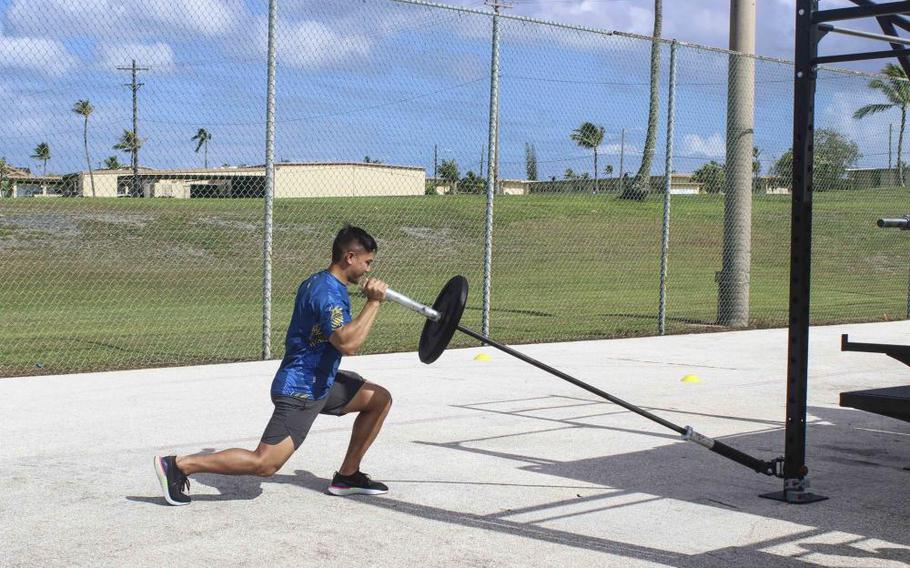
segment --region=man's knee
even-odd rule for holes
[[[256,466],[255,471],[255,475],[262,477],[270,477],[276,473],[280,468],[282,464],[277,464],[271,461],[260,459]]]
[[[383,387],[377,385],[373,397],[372,402],[374,406],[383,410],[386,411],[391,407],[393,401],[391,393]]]
[[[252,474],[262,477],[269,477],[275,474],[284,464],[294,451],[291,436],[287,436],[278,446],[271,446],[261,442],[254,454],[255,455],[252,470]]]

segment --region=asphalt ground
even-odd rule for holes
[[[272,408],[268,392],[277,361],[0,380],[0,566],[657,566],[908,566],[910,555],[910,423],[838,406],[840,391],[910,384],[910,368],[882,354],[840,352],[840,333],[849,333],[852,341],[910,344],[910,322],[813,327],[810,346],[807,460],[811,490],[830,499],[798,506],[758,497],[782,489],[782,480],[761,475],[688,441],[669,430],[492,348],[450,349],[432,367],[420,364],[415,353],[349,357],[341,365],[389,388],[396,400],[383,430],[364,462],[363,469],[392,488],[386,496],[333,497],[324,491],[346,448],[353,417],[320,417],[299,452],[272,478],[193,475],[190,507],[169,507],[162,497],[151,465],[154,454],[208,452],[231,447],[255,448]],[[785,439],[787,329],[517,346],[521,351],[675,423],[688,426],[764,460],[782,455]],[[682,382],[684,375],[696,375],[701,382]]]

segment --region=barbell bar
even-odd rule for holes
[[[441,314],[435,310],[408,297],[388,287],[385,293],[385,298],[393,301],[422,315],[432,321],[437,321],[441,318]]]
[[[422,315],[427,318],[420,340],[418,352],[421,361],[427,364],[434,362],[446,348],[456,330],[534,366],[544,371],[674,431],[681,435],[683,440],[690,441],[765,475],[782,477],[782,458],[766,461],[758,459],[721,442],[697,432],[690,426],[680,426],[633,404],[619,398],[482,334],[460,325],[460,320],[466,303],[468,284],[464,276],[455,276],[447,282],[431,308],[392,289],[386,289],[386,298]]]

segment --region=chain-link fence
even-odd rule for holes
[[[792,64],[767,58],[737,58],[721,50],[660,41],[652,59],[652,39],[499,15],[498,142],[490,263],[485,267],[490,141],[492,13],[393,0],[280,1],[274,34],[276,58],[274,172],[269,185],[265,168],[268,22],[267,3],[228,0],[106,3],[14,0],[2,4],[0,104],[4,118],[0,141],[0,376],[257,359],[263,352],[264,195],[273,188],[270,352],[280,357],[296,286],[309,274],[328,265],[331,236],[347,221],[368,228],[381,244],[374,273],[404,293],[429,303],[450,275],[464,274],[472,286],[463,322],[506,342],[555,341],[786,325],[788,302]],[[877,217],[905,213],[901,105],[888,97],[889,79],[823,69],[816,101],[816,179],[812,303],[815,324],[904,318],[907,314],[907,246],[901,234],[875,228]],[[420,317],[393,305],[383,309],[366,348],[371,352],[415,349]],[[665,183],[667,124],[673,126],[670,184]],[[741,123],[729,137],[727,117],[733,112]],[[661,309],[661,266],[665,267],[665,308]],[[655,108],[650,104],[652,83],[659,90]],[[483,296],[485,274],[491,285],[487,303]],[[457,335],[453,345],[471,345],[471,340]],[[676,108],[666,115],[671,88]],[[671,51],[677,68],[670,84]],[[668,205],[669,236],[662,234]]]

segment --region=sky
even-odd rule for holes
[[[129,157],[112,148],[123,130],[131,127],[130,71],[121,70],[135,60],[140,67],[138,98],[142,165],[166,168],[203,166],[204,155],[190,138],[202,127],[210,132],[209,165],[262,164],[265,150],[267,3],[261,0],[0,0],[0,157],[40,173],[44,165],[30,157],[39,142],[50,144],[49,174],[84,170],[83,119],[69,110],[78,99],[89,99],[94,107],[88,130],[90,160],[94,167],[107,156]],[[455,159],[462,172],[486,173],[490,92],[490,18],[486,15],[380,0],[280,0],[277,38],[276,159],[291,161],[361,161],[367,156],[387,163],[423,167],[432,175],[434,160]],[[569,140],[570,132],[585,120],[605,126],[600,165],[626,171],[638,168],[647,122],[649,41],[578,30],[573,26],[650,35],[653,23],[653,0],[515,0],[505,14],[561,23],[552,27],[503,17],[500,29],[500,137],[498,145],[501,178],[525,178],[525,147],[534,145],[541,178],[562,177],[567,169],[580,173],[592,170],[592,154]],[[709,160],[724,162],[727,56],[684,46],[678,50],[672,169],[690,172]],[[898,112],[883,113],[857,122],[851,114],[862,105],[884,101],[863,76],[822,72],[817,97],[817,126],[837,129],[860,145],[862,166],[887,166],[889,124],[897,128]],[[760,60],[756,65],[755,139],[765,171],[790,146],[792,87],[788,65]],[[729,0],[664,0],[664,37],[714,47],[727,47]],[[757,0],[756,52],[767,57],[792,58],[794,0]],[[664,166],[669,48],[662,48],[660,119],[654,174]],[[821,48],[828,53],[883,48],[881,44],[829,34]],[[480,0],[454,0],[452,4],[488,11]],[[852,65],[852,69],[874,72],[884,61]],[[851,5],[844,0],[822,1],[823,8]],[[850,27],[875,30],[874,24],[855,22]]]

